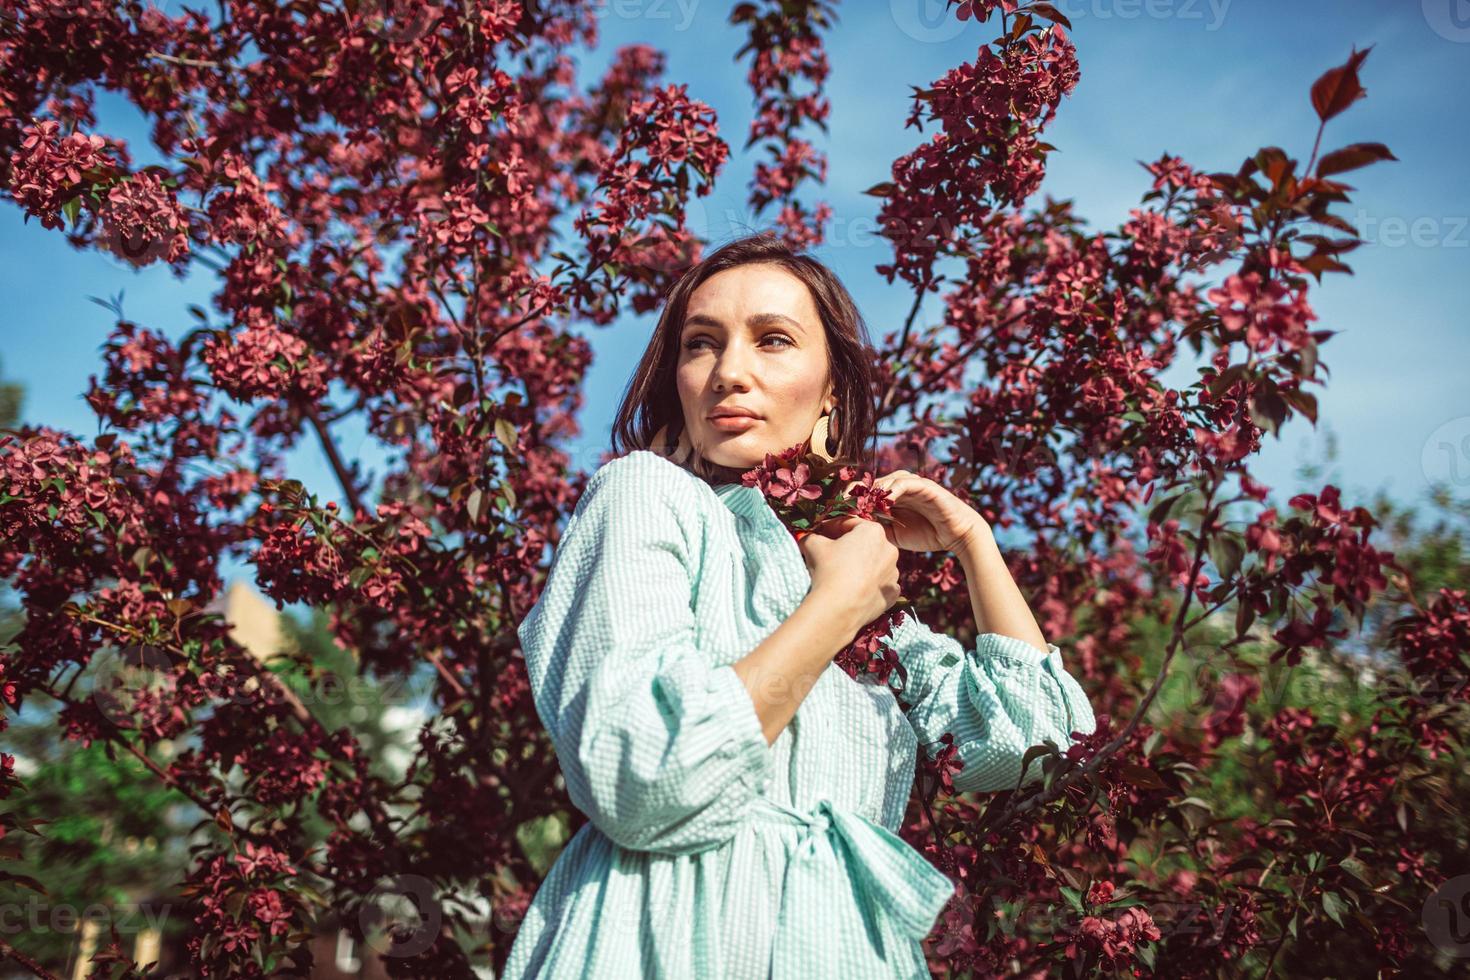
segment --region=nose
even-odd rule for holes
[[[747,350],[746,345],[739,343],[731,343],[726,345],[724,350],[718,355],[712,377],[715,390],[723,391],[733,387],[742,390],[749,390],[751,352]]]

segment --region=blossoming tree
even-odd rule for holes
[[[204,815],[211,835],[188,871],[189,954],[202,976],[306,972],[309,934],[331,914],[352,926],[383,882],[412,877],[436,912],[434,929],[389,952],[393,976],[469,977],[472,964],[500,965],[539,877],[517,831],[575,811],[552,785],[557,761],[536,717],[514,636],[587,470],[570,465],[589,347],[571,328],[656,309],[663,288],[700,253],[685,212],[717,182],[730,154],[711,109],[663,78],[663,55],[645,45],[621,48],[601,79],[581,80],[570,52],[597,39],[592,0],[479,0],[409,3],[224,0],[215,15],[103,0],[0,0],[0,184],[27,219],[139,265],[213,269],[219,289],[177,339],[119,315],[86,396],[106,431],[94,439],[31,425],[0,435],[0,569],[22,598],[26,624],[0,652],[0,695],[8,712],[35,700],[55,705],[64,736],[131,755]],[[1372,539],[1376,516],[1329,485],[1276,506],[1248,468],[1264,437],[1299,415],[1315,422],[1329,329],[1317,329],[1308,294],[1361,242],[1334,207],[1349,200],[1342,174],[1393,156],[1379,143],[1332,148],[1327,124],[1362,96],[1363,51],[1323,75],[1309,93],[1320,122],[1306,164],[1271,146],[1218,173],[1166,155],[1148,164],[1142,203],[1116,233],[1088,234],[1067,203],[1033,204],[1052,147],[1042,137],[1080,76],[1070,23],[1047,2],[968,0],[950,9],[986,37],[975,57],[914,92],[911,125],[931,132],[871,187],[890,252],[875,272],[915,297],[905,321],[886,325],[876,352],[888,463],[919,458],[1012,539],[1016,576],[1106,719],[1070,751],[1036,747],[1040,782],[986,798],[954,793],[954,745],[930,746],[904,831],[958,886],[928,945],[937,974],[1153,972],[1174,977],[1436,965],[1444,950],[1412,939],[1426,900],[1466,858],[1437,805],[1464,778],[1449,765],[1464,736],[1470,600],[1448,585],[1429,594]],[[210,603],[225,555],[246,559],[268,597],[329,609],[331,630],[365,677],[384,679],[432,668],[435,711],[401,780],[384,778],[349,725],[330,729],[274,669],[244,652]],[[733,3],[756,109],[745,146],[759,154],[748,202],[796,246],[819,246],[833,211],[807,194],[827,173],[807,125],[826,122],[824,36],[837,25],[833,0]],[[1376,701],[1358,717],[1302,706],[1293,676],[1347,677],[1352,639],[1370,635],[1393,657]],[[935,628],[966,636],[968,600],[953,561],[905,555],[905,594]],[[148,119],[161,166],[138,167],[93,115],[98,85],[125,95]],[[81,680],[103,655],[128,657],[169,681],[114,711]],[[282,453],[305,438],[321,445],[347,507],[285,473]],[[393,468],[375,489],[339,444],[346,420],[358,420],[393,453]],[[1187,345],[1203,364],[1198,382],[1176,389],[1159,380]],[[119,944],[95,957],[96,976],[141,976]],[[0,756],[0,794],[25,791],[9,756]],[[307,814],[332,828],[318,845],[306,835]],[[919,316],[927,294],[943,299],[937,323]]]

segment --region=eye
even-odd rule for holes
[[[691,338],[683,343],[683,348],[687,350],[696,350],[703,349],[702,345],[708,341],[708,338],[700,336]],[[777,334],[772,334],[762,338],[765,341],[779,341],[780,344],[788,347],[795,346],[795,342],[785,335]]]

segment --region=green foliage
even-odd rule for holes
[[[182,928],[179,900],[170,898],[188,863],[187,844],[193,839],[190,828],[200,815],[133,756],[112,754],[101,742],[88,747],[55,738],[56,720],[41,708],[29,706],[6,732],[7,750],[15,755],[25,792],[12,798],[6,810],[20,822],[44,821],[39,835],[12,833],[4,840],[14,860],[7,870],[38,882],[44,894],[18,886],[14,880],[0,882],[0,906],[23,918],[27,953],[45,963],[64,964],[75,948],[79,916],[96,917],[105,930],[109,921],[124,935],[152,925],[173,936]]]
[[[3,359],[0,359],[0,429],[15,427],[20,420],[23,402],[24,390],[20,384],[3,380]]]

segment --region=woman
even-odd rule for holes
[[[875,417],[866,330],[849,294],[826,268],[765,235],[727,243],[686,272],[675,285],[614,423],[614,451],[630,450],[595,471],[565,528],[542,596],[519,628],[539,717],[551,734],[571,800],[590,819],[566,845],[531,903],[508,958],[506,978],[861,978],[930,977],[920,943],[953,890],[951,882],[897,835],[910,793],[918,748],[953,732],[964,767],[955,786],[980,792],[1015,787],[1026,748],[1049,738],[1063,749],[1095,726],[1089,704],[1025,604],[982,517],[938,484],[900,470],[876,481],[893,492],[895,526],[852,518],[795,542],[757,488],[740,485],[738,474],[809,437],[815,452],[865,461]],[[908,674],[904,710],[888,685],[855,681],[830,660],[898,597],[898,551],[953,550],[964,567],[980,637],[972,650],[908,616],[890,639]]]

